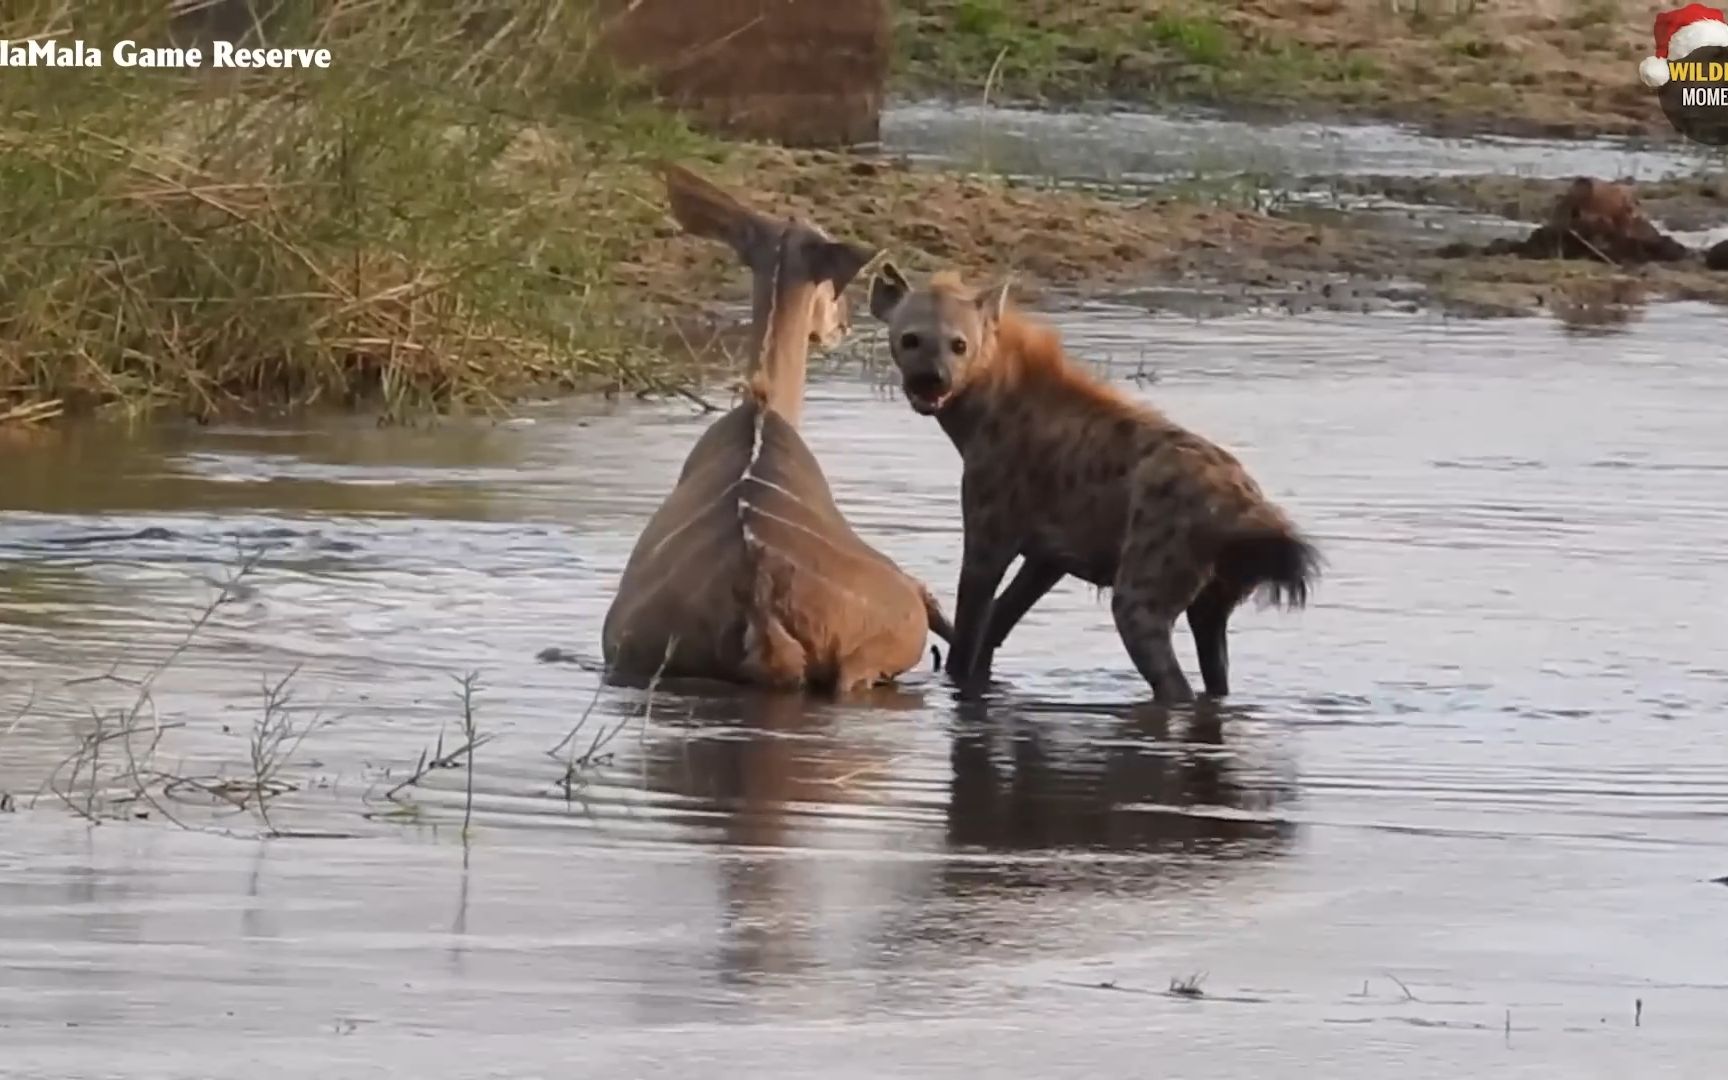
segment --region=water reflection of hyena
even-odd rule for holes
[[[1277,817],[1277,807],[1293,798],[1293,783],[1266,764],[1248,762],[1223,740],[1224,709],[1209,705],[1178,721],[1166,710],[1151,708],[1111,721],[1102,733],[1094,717],[1086,738],[1074,738],[1061,714],[1029,715],[981,706],[957,728],[951,743],[952,784],[947,817],[950,846],[1004,852],[1073,849],[1152,854],[1177,854],[1216,860],[1264,858],[1278,853],[1289,842],[1292,826]]]

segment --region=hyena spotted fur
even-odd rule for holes
[[[871,313],[888,324],[890,348],[909,402],[919,414],[935,416],[961,455],[964,546],[947,674],[969,690],[988,676],[993,654],[1025,613],[1067,574],[1111,592],[1111,611],[1125,647],[1159,702],[1191,701],[1193,694],[1173,651],[1172,632],[1177,617],[1186,613],[1208,695],[1228,694],[1227,623],[1238,605],[1257,592],[1290,608],[1304,605],[1322,562],[1316,549],[1265,495],[1234,455],[1100,381],[1069,361],[1056,333],[1008,308],[1006,283],[976,294],[952,274],[939,274],[916,290],[892,264],[885,264],[871,287]],[[1023,564],[999,598],[996,589],[1017,556]]]

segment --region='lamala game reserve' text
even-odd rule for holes
[[[0,40],[0,68],[23,67],[89,68],[110,65],[125,68],[205,68],[263,69],[330,68],[331,54],[328,48],[243,48],[226,41],[215,41],[207,47],[147,47],[130,40],[120,41],[105,51],[80,40],[65,42],[48,39],[23,42]]]

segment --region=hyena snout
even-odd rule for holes
[[[909,402],[915,410],[921,413],[931,413],[940,406],[952,388],[951,380],[945,372],[925,370],[906,374],[903,380],[903,387]]]
[[[932,336],[909,329],[901,329],[893,339],[890,352],[902,378],[902,386],[909,403],[917,413],[928,415],[936,412],[955,388],[955,364],[936,344]]]

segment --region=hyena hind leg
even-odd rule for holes
[[[1175,655],[1172,638],[1175,621],[1192,603],[1201,586],[1199,573],[1171,570],[1166,563],[1162,573],[1150,574],[1138,572],[1126,580],[1118,580],[1112,599],[1112,612],[1121,638],[1136,667],[1152,688],[1155,700],[1162,705],[1192,702],[1194,695]]]
[[[1190,630],[1194,638],[1205,691],[1210,697],[1221,698],[1229,694],[1227,627],[1231,615],[1242,599],[1240,589],[1214,578],[1199,593],[1187,607],[1186,616]]]

